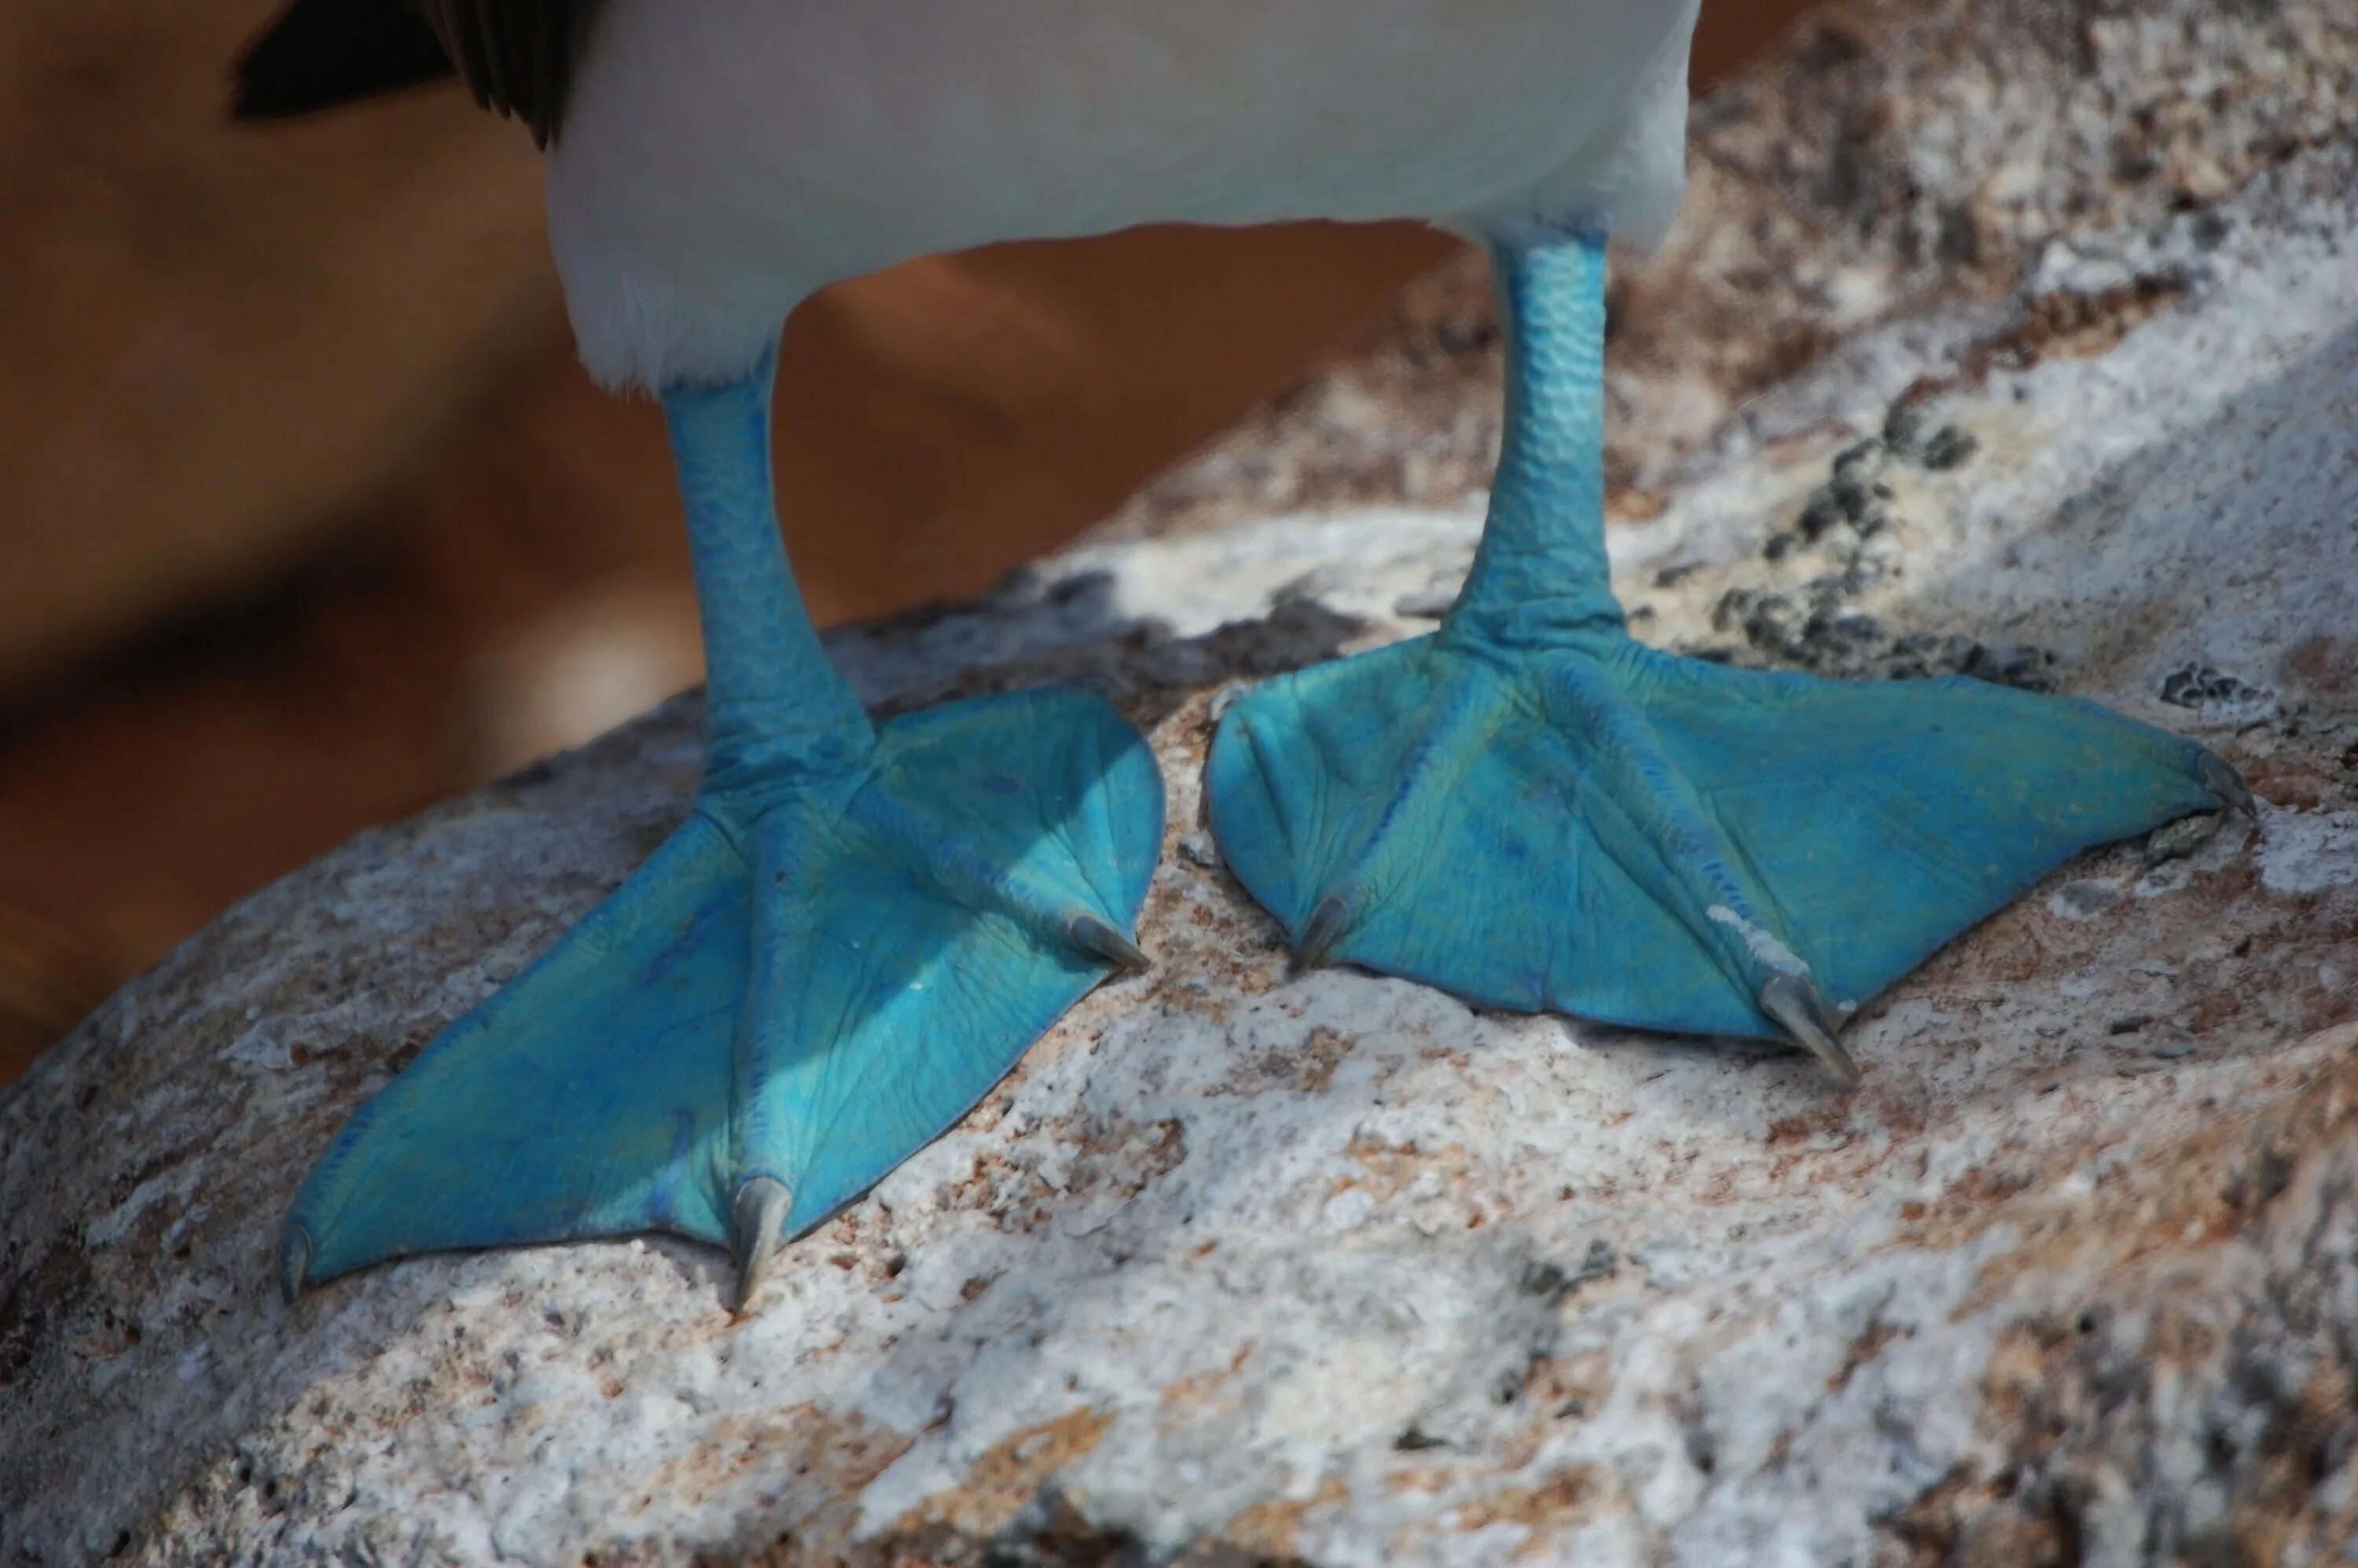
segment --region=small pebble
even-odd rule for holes
[[[2217,812],[2186,816],[2156,830],[2149,836],[2145,860],[2149,867],[2187,857],[2205,844],[2218,832],[2223,817]]]

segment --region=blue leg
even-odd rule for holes
[[[1102,702],[1075,693],[1034,692],[946,707],[876,729],[826,660],[791,577],[771,506],[769,442],[771,365],[742,384],[665,398],[693,548],[710,676],[706,776],[691,817],[614,895],[510,986],[449,1028],[347,1124],[306,1183],[286,1223],[281,1271],[288,1293],[376,1260],[424,1251],[666,1230],[733,1248],[747,1298],[780,1239],[817,1226],[966,1113],[1052,1022],[1112,969],[1144,964],[1129,936],[1159,849],[1164,802],[1159,772],[1141,736]]]
[[[2249,798],[2237,777],[2200,746],[2094,707],[1963,679],[1869,685],[1732,669],[1661,654],[1632,641],[1609,588],[1602,521],[1603,249],[1577,241],[1498,257],[1511,348],[1507,438],[1482,546],[1461,598],[1436,634],[1271,681],[1230,707],[1216,737],[1207,773],[1212,822],[1230,865],[1287,929],[1303,963],[1336,958],[1428,982],[1489,1007],[1565,1012],[1667,1031],[1791,1039],[1850,1082],[1857,1071],[1834,1037],[1844,1004],[1865,1001],[2075,851]]]

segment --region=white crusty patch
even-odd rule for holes
[[[2302,811],[2262,805],[2264,830],[2257,855],[2265,886],[2272,892],[2297,896],[2358,882],[2358,813]]]

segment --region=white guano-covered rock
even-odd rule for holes
[[[1795,1054],[1477,1012],[1429,989],[1349,971],[1289,979],[1278,934],[1222,871],[1200,821],[1198,773],[1223,686],[1419,630],[1472,555],[1478,500],[1181,528],[1075,551],[983,604],[837,638],[846,666],[887,706],[1054,678],[1098,681],[1151,730],[1172,786],[1171,840],[1141,929],[1159,967],[1085,1000],[972,1117],[792,1252],[754,1314],[732,1317],[721,1254],[655,1238],[406,1261],[279,1303],[275,1227],[303,1172],[351,1107],[591,906],[676,820],[696,778],[693,699],[505,785],[352,843],[231,911],[0,1096],[0,1562],[773,1563],[1958,1563],[2337,1561],[2358,1531],[2358,157],[2339,122],[2187,203],[2099,205],[2068,240],[2042,240],[2006,288],[1885,302],[1679,460],[1613,541],[1620,589],[1650,640],[1737,660],[1866,674],[1952,668],[2082,692],[2202,738],[2247,772],[2266,806],[2175,860],[2134,844],[2083,856],[1865,1011],[1848,1037],[1868,1079],[1846,1097]],[[2044,106],[1975,98],[1971,51],[1917,68],[1952,96],[1908,122],[1910,149],[1978,144],[1958,128]],[[1757,200],[1802,212],[1814,185],[1766,170]],[[2073,48],[1996,18],[1991,51]],[[2077,121],[2041,144],[2080,157],[2111,146]]]

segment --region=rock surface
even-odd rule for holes
[[[1275,932],[1221,871],[1198,818],[1201,752],[1222,686],[1416,630],[1471,557],[1476,507],[1371,509],[1107,542],[1053,563],[985,603],[838,638],[866,693],[886,706],[1054,678],[1099,682],[1152,730],[1172,785],[1172,841],[1142,929],[1160,968],[1086,1000],[972,1118],[795,1250],[754,1315],[730,1315],[724,1258],[662,1238],[413,1261],[277,1303],[271,1240],[300,1173],[348,1108],[606,892],[677,817],[697,768],[692,699],[529,776],[358,841],[243,904],[108,1007],[0,1101],[0,1561],[1076,1562],[2331,1563],[2358,1533],[2358,151],[2342,133],[2290,141],[2191,202],[2087,201],[1995,293],[1985,279],[1885,301],[1660,472],[1659,511],[1615,537],[1618,585],[1650,638],[1728,658],[1869,675],[1949,668],[2084,692],[2206,739],[2245,770],[2267,805],[2178,860],[2131,845],[2086,856],[1937,957],[1855,1024],[1868,1085],[1846,1098],[1774,1050],[1481,1014],[1425,989],[1347,971],[1289,979]],[[2064,92],[1997,106],[1955,85],[2134,23],[2091,15],[2061,40],[1997,7],[1915,66],[1900,161],[2081,99]],[[2186,82],[2155,63],[2150,115],[2266,72],[2219,56]],[[2288,7],[2223,9],[2218,27],[2307,27]],[[2055,181],[2114,144],[2054,134]],[[2147,40],[2163,63],[2219,41],[2191,26]],[[1933,12],[1849,32],[1866,59]]]

